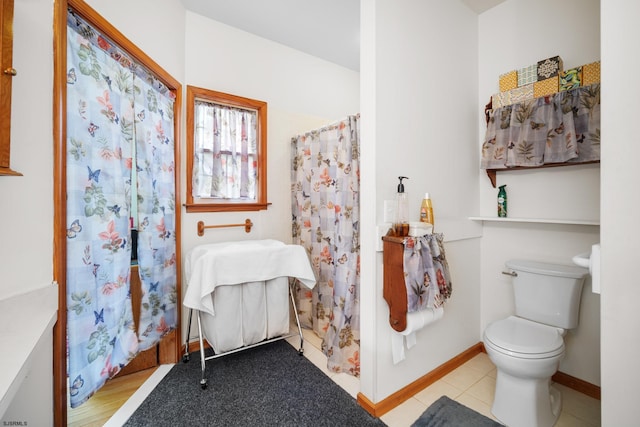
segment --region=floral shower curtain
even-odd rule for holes
[[[174,328],[176,323],[176,279],[175,262],[173,146],[173,97],[165,87],[139,67],[125,54],[70,10],[67,17],[67,276],[67,324],[69,388],[71,408],[79,406],[142,350],[151,346],[165,333]],[[132,189],[132,170],[135,166],[137,173],[137,202],[140,221],[138,255],[143,297],[139,331],[135,332],[130,293],[131,250],[130,222]]]
[[[305,327],[311,328],[323,339],[322,348],[328,359],[328,368],[335,372],[345,372],[359,377],[360,370],[359,351],[359,286],[360,282],[359,199],[359,116],[350,116],[344,120],[321,129],[292,138],[292,186],[293,242],[304,246],[309,254],[317,279],[317,286],[312,291],[299,284],[296,293],[297,305],[301,320]]]

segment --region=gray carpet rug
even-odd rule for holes
[[[502,425],[479,413],[451,399],[446,396],[442,396],[427,409],[412,425],[412,427],[503,427]]]
[[[383,422],[367,413],[351,396],[285,341],[278,341],[206,362],[207,389],[202,390],[199,384],[201,373],[199,353],[192,354],[189,362],[176,364],[143,402],[124,426],[358,426],[386,426]]]

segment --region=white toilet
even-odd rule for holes
[[[578,323],[580,302],[583,284],[588,270],[575,266],[561,265],[522,260],[511,260],[505,263],[510,271],[504,273],[512,276],[515,299],[515,315],[489,324],[484,332],[483,341],[488,355],[497,368],[497,379],[492,413],[501,422],[510,427],[549,427],[555,425],[562,408],[561,393],[550,384],[552,375],[556,372],[565,353],[564,336],[567,330],[577,327]]]

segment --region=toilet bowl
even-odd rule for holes
[[[483,340],[488,356],[497,368],[496,388],[491,412],[501,422],[510,427],[552,427],[556,422],[562,409],[562,398],[560,392],[551,385],[551,377],[558,369],[565,352],[564,336],[567,330],[578,327],[580,298],[586,270],[578,267],[523,260],[510,260],[505,264],[510,270],[502,273],[511,276],[514,289],[515,315],[490,323],[484,331]]]
[[[562,329],[511,316],[505,319],[489,324],[484,333],[484,343],[487,353],[497,369],[496,389],[492,413],[500,421],[508,426],[523,427],[553,426],[561,412],[562,405],[561,394],[554,388],[550,386],[550,378],[556,372],[565,352]]]

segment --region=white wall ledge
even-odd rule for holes
[[[3,349],[0,353],[0,412],[0,419],[4,415],[32,366],[34,355],[34,351],[43,337],[52,334],[52,329],[57,319],[58,299],[58,285],[55,283],[51,285],[21,294],[0,299],[0,339]]]
[[[474,221],[497,222],[527,223],[552,224],[576,225],[595,226],[599,226],[600,224],[599,220],[581,220],[559,219],[533,218],[516,218],[506,217],[508,218],[498,217],[473,216],[468,218]]]

